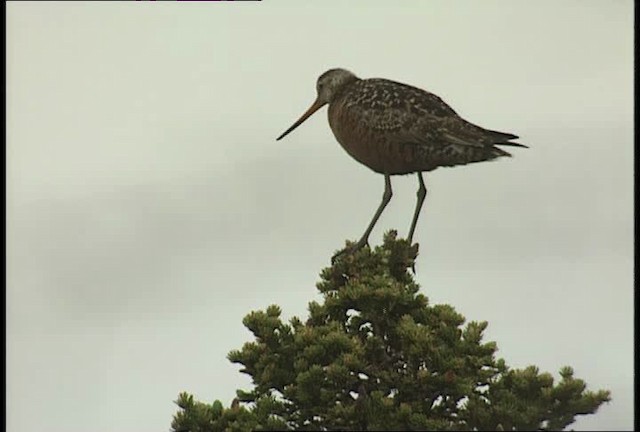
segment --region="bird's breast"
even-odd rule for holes
[[[384,174],[408,174],[413,172],[427,170],[420,168],[416,153],[417,149],[415,145],[403,143],[395,138],[394,133],[385,130],[382,123],[379,128],[374,128],[369,125],[376,124],[375,113],[338,101],[329,105],[328,112],[328,120],[334,135],[346,152],[359,162],[376,172]]]

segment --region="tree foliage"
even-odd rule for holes
[[[297,316],[286,322],[281,321],[281,309],[274,305],[247,315],[242,321],[256,339],[229,353],[228,360],[242,366],[241,371],[252,376],[254,388],[249,391],[237,390],[237,397],[228,409],[219,400],[211,404],[195,401],[192,395],[182,392],[176,402],[180,409],[174,416],[172,427],[175,432],[199,432],[271,430],[562,430],[574,421],[576,416],[595,413],[601,404],[610,400],[609,391],[587,391],[585,382],[574,377],[571,367],[561,368],[559,382],[533,365],[522,370],[509,368],[503,359],[496,358],[497,344],[482,341],[487,322],[468,322],[449,305],[430,305],[409,272],[418,252],[392,231],[385,235],[383,244],[373,250],[366,247],[351,255],[344,254],[330,267],[323,270],[317,287],[325,301],[309,303],[309,318],[303,323]]]

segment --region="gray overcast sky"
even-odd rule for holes
[[[162,2],[41,3],[11,2],[7,4],[8,245],[7,400],[8,432],[168,431],[178,392],[187,390],[201,400],[230,402],[236,388],[248,388],[250,380],[224,357],[251,337],[240,321],[247,312],[278,303],[286,316],[305,316],[308,301],[320,298],[315,289],[319,271],[346,239],[358,239],[379,203],[384,179],[351,159],[334,140],[323,109],[283,141],[274,141],[313,101],[317,76],[331,67],[345,67],[362,77],[386,77],[437,93],[464,117],[484,127],[516,133],[531,149],[514,149],[512,159],[433,171],[426,176],[429,192],[415,238],[421,245],[416,278],[432,303],[449,303],[470,320],[489,320],[487,340],[495,340],[508,364],[516,368],[535,364],[557,376],[559,367],[571,364],[592,389],[612,389],[613,402],[573,425],[579,430],[631,430],[633,394],[632,267],[633,3],[629,1],[414,1],[324,2],[272,1],[256,2]],[[393,177],[394,197],[369,240],[379,245],[383,232],[394,227],[404,236],[408,230],[417,188],[415,176]]]

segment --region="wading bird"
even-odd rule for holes
[[[384,175],[385,187],[382,200],[369,225],[359,240],[333,257],[332,261],[343,252],[352,252],[368,244],[369,235],[392,196],[390,176],[417,173],[419,184],[417,201],[407,240],[411,244],[421,208],[427,193],[422,173],[443,166],[447,167],[491,160],[503,156],[512,156],[496,146],[528,147],[510,140],[519,138],[513,134],[484,129],[463,119],[439,97],[431,93],[409,85],[385,79],[361,79],[346,69],[327,70],[318,78],[316,86],[317,98],[306,112],[289,128],[276,139],[279,140],[291,132],[324,105],[328,104],[328,119],[335,138],[352,157],[376,172]]]

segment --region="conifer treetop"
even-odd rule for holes
[[[229,353],[228,360],[241,366],[240,371],[253,377],[253,389],[237,391],[237,401],[225,409],[219,400],[212,404],[194,401],[193,396],[183,392],[176,402],[180,409],[173,417],[173,431],[203,432],[259,430],[561,430],[574,422],[577,415],[594,414],[601,404],[610,400],[609,391],[587,391],[585,382],[574,377],[571,367],[561,368],[559,382],[533,365],[523,369],[510,369],[503,359],[496,358],[496,342],[482,342],[487,321],[465,323],[465,318],[449,305],[430,305],[411,273],[418,250],[391,231],[385,234],[383,244],[373,249],[365,247],[352,254],[341,255],[333,265],[322,270],[317,288],[323,296],[323,303],[311,301],[307,321],[295,317],[286,322],[281,321],[281,309],[275,305],[248,314],[242,322],[256,339]]]

